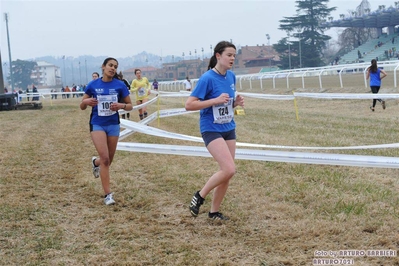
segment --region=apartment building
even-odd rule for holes
[[[36,66],[32,72],[31,77],[34,82],[39,88],[42,87],[46,87],[61,86],[62,82],[61,81],[61,72],[59,67],[55,65],[42,61],[38,61]]]

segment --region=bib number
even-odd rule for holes
[[[99,95],[97,96],[98,104],[97,106],[98,110],[98,115],[101,116],[110,116],[116,113],[116,111],[114,111],[110,110],[111,104],[115,102],[117,102],[117,95]]]
[[[214,119],[214,123],[221,124],[227,123],[231,122],[234,117],[233,104],[233,98],[230,98],[228,102],[229,103],[223,104],[215,105],[212,107]]]
[[[141,96],[139,97],[145,96],[146,92],[145,88],[142,88],[142,87],[138,89],[138,96]]]

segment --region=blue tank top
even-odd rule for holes
[[[114,78],[111,82],[103,82],[101,78],[99,78],[90,82],[87,86],[85,90],[85,94],[89,95],[91,97],[99,99],[102,96],[112,95],[116,96],[115,102],[119,102],[122,99],[129,95],[130,93],[125,84],[120,80]],[[119,113],[117,112],[111,115],[103,116],[99,116],[99,110],[98,106],[93,106],[90,118],[90,124],[95,125],[105,126],[110,125],[116,125],[120,123],[119,118]],[[109,100],[107,104],[110,104]]]
[[[380,73],[381,71],[378,67],[376,72],[371,72],[370,70],[370,86],[381,86],[381,82]]]
[[[196,97],[201,100],[206,100],[216,98],[223,93],[227,93],[230,99],[229,103],[225,105],[215,106],[210,107],[200,110],[200,132],[226,132],[235,129],[236,125],[234,119],[234,113],[233,108],[236,89],[235,87],[236,83],[236,79],[235,75],[232,71],[228,70],[225,76],[220,75],[211,70],[207,70],[200,78],[195,88],[191,94],[191,96]]]

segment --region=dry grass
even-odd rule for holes
[[[123,152],[118,151],[111,169],[111,183],[117,202],[115,206],[103,206],[101,182],[92,177],[89,158],[96,153],[88,132],[89,111],[79,111],[77,99],[43,102],[43,110],[0,112],[1,123],[2,155],[0,159],[1,190],[0,205],[0,255],[2,265],[311,265],[316,250],[336,251],[341,250],[399,250],[399,189],[398,170],[388,169],[330,166],[237,160],[237,171],[222,206],[222,211],[233,219],[226,223],[213,223],[207,220],[206,213],[209,209],[211,196],[207,198],[198,218],[192,218],[188,210],[188,204],[194,191],[200,188],[217,168],[217,164],[210,158]],[[385,111],[378,107],[374,114],[369,109],[370,100],[332,100],[298,99],[300,121],[296,121],[293,101],[258,100],[246,98],[246,116],[236,116],[238,141],[277,145],[308,146],[338,146],[397,143],[397,115],[399,107],[395,101],[389,100]],[[159,128],[198,137],[198,113],[161,119]],[[157,138],[136,133],[123,141],[186,145],[199,145],[181,141]],[[357,265],[399,265],[399,258],[352,257]],[[399,157],[398,149],[335,151],[341,153]],[[166,99],[161,101],[161,108],[182,107],[182,99]],[[277,94],[290,94],[292,90],[278,89],[263,92]],[[365,87],[345,90],[355,92],[366,92]],[[327,88],[328,92],[339,92],[343,90]],[[394,91],[387,87],[382,93]],[[137,121],[136,111],[131,118]],[[155,106],[151,106],[149,111],[155,111]],[[151,126],[158,126],[154,121]]]

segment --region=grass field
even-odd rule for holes
[[[232,219],[223,223],[209,221],[206,214],[210,207],[211,194],[206,200],[197,219],[190,216],[188,205],[193,193],[200,188],[217,168],[216,162],[210,158],[117,151],[111,170],[111,185],[117,204],[113,206],[104,206],[101,182],[91,174],[90,157],[96,154],[88,132],[89,110],[79,110],[79,99],[59,99],[51,103],[43,100],[43,109],[37,110],[0,112],[2,146],[0,162],[0,253],[2,265],[274,265],[312,265],[314,259],[333,258],[323,252],[382,250],[399,250],[399,182],[397,169],[352,167],[237,160],[237,172],[232,180],[221,210]],[[302,98],[298,99],[299,121],[296,117],[293,101],[262,100],[246,97],[246,116],[236,116],[238,141],[273,145],[329,147],[394,143],[398,142],[398,120],[399,106],[395,100],[388,100],[386,111],[378,105],[373,114],[369,108],[371,100],[319,100]],[[162,119],[149,125],[165,130],[199,137],[198,113]],[[203,146],[196,143],[155,137],[136,133],[123,140],[131,142]],[[357,265],[399,265],[399,257],[346,256]],[[399,149],[371,149],[363,150],[333,151],[335,153],[399,157]],[[184,99],[163,98],[160,105],[161,109],[183,107]],[[361,86],[342,89],[325,87],[324,92],[346,92],[365,93],[369,90]],[[293,89],[279,89],[262,91],[272,94],[291,94]],[[387,86],[380,93],[396,93],[395,89]],[[131,119],[138,122],[138,112],[134,111]],[[149,107],[151,113],[156,111],[156,104]]]

